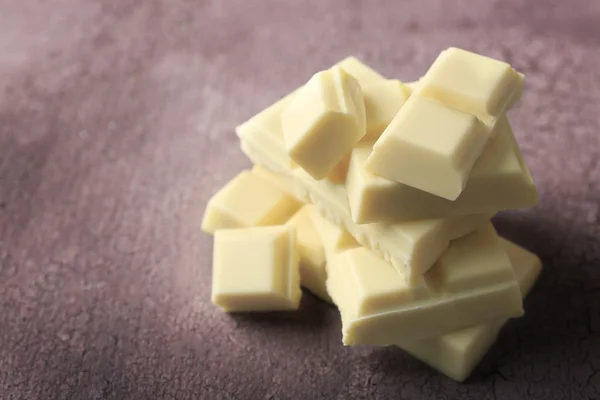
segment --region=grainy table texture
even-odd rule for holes
[[[331,1],[39,0],[0,0],[0,399],[397,399],[597,399],[600,391],[600,2],[579,0],[409,1],[387,2]],[[200,222],[208,197],[249,162],[242,156],[233,128],[307,79],[311,74],[353,53],[386,75],[407,80],[417,79],[443,48],[453,45],[503,58],[527,74],[526,93],[510,117],[541,194],[540,205],[528,211],[505,213],[495,219],[500,232],[542,256],[545,267],[542,277],[525,304],[526,317],[510,322],[489,354],[465,385],[454,382],[397,349],[347,348],[342,345],[338,312],[305,293],[299,313],[231,317],[210,304],[212,240],[200,232]]]

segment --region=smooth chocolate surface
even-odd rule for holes
[[[468,7],[441,0],[396,3],[378,8],[364,2],[321,1],[299,2],[108,0],[20,1],[4,0],[0,2],[0,359],[0,399],[101,399],[258,398],[285,399],[420,398],[504,399],[509,398],[580,399],[600,397],[600,77],[600,4],[588,0],[528,2],[514,0],[470,2]],[[527,76],[522,100],[508,114],[540,193],[540,205],[528,211],[502,214],[496,219],[499,232],[540,255],[544,264],[542,277],[525,303],[526,317],[509,322],[489,354],[465,384],[458,384],[397,349],[343,348],[338,312],[306,293],[299,312],[234,317],[221,312],[210,301],[212,239],[200,231],[201,218],[210,195],[250,163],[242,154],[233,128],[307,80],[311,74],[353,53],[386,75],[406,81],[418,79],[444,47],[456,46],[504,59]]]

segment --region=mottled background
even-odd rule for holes
[[[391,2],[327,1],[44,0],[0,0],[0,399],[228,399],[348,398],[451,399],[594,399],[600,395],[600,2],[592,0],[397,1]],[[418,78],[442,49],[451,44],[505,59],[527,74],[525,95],[510,117],[541,193],[541,203],[533,209],[497,217],[499,231],[542,256],[545,266],[540,282],[526,302],[526,317],[511,322],[466,385],[455,383],[397,349],[343,348],[338,313],[305,293],[300,312],[281,315],[230,317],[210,305],[211,239],[199,232],[201,217],[208,197],[249,162],[242,155],[232,128],[307,79],[313,73],[353,53],[388,76],[409,80]]]

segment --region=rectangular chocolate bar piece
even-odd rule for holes
[[[502,210],[534,206],[538,200],[537,189],[522,156],[507,118],[503,116],[499,122],[497,137],[491,142],[475,165],[465,188],[457,199],[452,201],[415,188],[410,186],[380,177],[365,170],[365,164],[372,150],[371,143],[362,143],[353,149],[346,180],[346,186],[353,220],[358,223],[385,222],[447,217],[453,215],[496,212]]]
[[[477,117],[422,98],[413,94],[399,111],[374,145],[365,165],[367,171],[384,178],[411,186],[449,200],[455,200],[464,188],[474,165],[490,138],[490,130]]]
[[[427,73],[421,80],[416,91],[397,114],[374,145],[364,166],[368,171],[383,178],[405,184],[449,200],[455,200],[465,187],[475,164],[490,140],[495,134],[498,120],[522,93],[523,77],[506,63],[460,49],[451,48],[441,53]]]
[[[365,106],[360,85],[355,78],[339,66],[335,66],[330,69],[316,73],[297,93],[281,114],[282,131],[286,150],[290,158],[316,179],[324,179],[364,136],[366,132]]]
[[[517,317],[523,314],[520,289],[510,262],[493,227],[489,224],[484,228],[454,241],[436,263],[419,281],[409,285],[392,266],[364,247],[355,248],[341,252],[327,260],[327,286],[328,292],[340,310],[342,319],[343,342],[347,345],[391,345],[401,340],[408,341],[432,337],[501,317]]]
[[[522,95],[524,76],[511,67],[508,63],[461,49],[451,47],[442,52],[434,62],[420,82],[417,94],[421,97],[433,100],[453,108],[476,116],[487,125],[493,125],[495,119],[503,115]]]
[[[293,310],[298,308],[301,296],[298,254],[296,248],[296,236],[294,228],[290,226],[260,227],[219,230],[215,233],[212,286],[212,302],[228,312],[255,312]]]

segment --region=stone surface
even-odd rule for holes
[[[600,2],[547,0],[542,7],[516,0],[457,3],[434,0],[368,8],[367,2],[317,1],[308,2],[69,0],[57,2],[0,0],[0,364],[0,399],[333,398],[501,399],[506,398],[570,399],[598,398],[600,394],[600,89]],[[397,349],[343,348],[338,312],[305,293],[299,313],[232,317],[210,304],[211,239],[199,230],[207,199],[249,162],[243,156],[232,128],[308,79],[314,73],[353,53],[386,75],[409,81],[421,76],[443,47],[457,46],[505,59],[527,75],[525,95],[509,116],[540,191],[541,203],[532,210],[499,215],[498,231],[541,255],[545,266],[541,279],[525,303],[526,317],[510,323],[467,384],[457,384]]]

